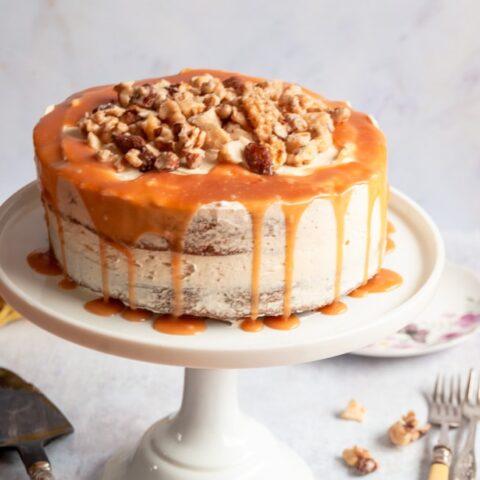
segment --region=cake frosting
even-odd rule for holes
[[[34,130],[36,158],[51,247],[67,276],[107,298],[117,298],[129,306],[177,316],[185,314],[223,319],[277,315],[287,318],[291,313],[318,309],[365,283],[380,269],[386,244],[386,209],[388,189],[386,170],[386,147],[383,134],[370,116],[351,110],[345,102],[333,102],[303,88],[225,72],[188,70],[172,77],[93,88],[74,95],[45,115]]]

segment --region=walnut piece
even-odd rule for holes
[[[360,474],[364,475],[372,473],[378,469],[379,465],[377,461],[372,457],[369,451],[358,446],[354,446],[354,447],[344,450],[342,456],[343,459],[348,466],[353,468]]]
[[[298,85],[291,85],[278,81],[251,81],[235,76],[222,80],[209,74],[204,74],[176,84],[163,79],[153,83],[124,82],[113,87],[118,98],[99,105],[80,119],[78,125],[88,144],[95,151],[98,161],[111,164],[119,171],[129,167],[146,173],[153,170],[172,171],[180,167],[197,169],[205,162],[224,161],[244,166],[256,174],[271,175],[284,164],[297,167],[308,164],[333,145],[332,133],[336,125],[348,121],[351,109],[344,106],[330,108],[326,102],[306,92]],[[346,151],[337,157],[338,162],[345,156]]]
[[[366,412],[366,408],[356,401],[357,400],[352,399],[348,404],[345,410],[340,414],[340,418],[347,420],[350,420],[359,422],[363,422]]]
[[[417,440],[426,434],[430,430],[431,426],[428,424],[420,426],[416,415],[413,411],[409,411],[406,415],[402,416],[402,418],[391,426],[388,431],[389,437],[393,444],[399,446],[405,446]]]

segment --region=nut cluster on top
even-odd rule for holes
[[[308,94],[299,86],[276,81],[251,82],[234,76],[223,80],[208,74],[193,77],[190,81],[173,84],[164,79],[154,84],[135,85],[132,81],[116,85],[117,101],[100,105],[80,119],[78,125],[96,154],[98,161],[112,163],[119,171],[131,166],[143,172],[152,170],[173,171],[181,167],[196,169],[205,161],[221,161],[242,164],[256,174],[271,175],[282,165],[299,166],[308,164],[333,144],[332,133],[336,124],[347,121],[351,112],[347,107],[330,108],[323,100]]]

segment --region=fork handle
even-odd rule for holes
[[[429,473],[428,480],[449,480],[449,470],[451,462],[452,456],[452,452],[447,446],[437,445],[434,449],[433,461],[431,465]]]
[[[459,455],[455,465],[453,479],[456,480],[475,480],[476,476],[475,442],[477,419],[471,418],[469,422],[468,436],[465,444]]]

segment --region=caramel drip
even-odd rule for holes
[[[268,316],[263,318],[263,323],[270,328],[278,330],[291,330],[298,327],[300,323],[299,318],[295,315],[290,315],[289,317],[279,316]]]
[[[53,205],[53,208],[56,220],[57,226],[58,237],[60,242],[60,246],[61,256],[63,271],[68,276],[68,269],[66,257],[65,242],[65,236],[64,231],[63,220],[61,215],[58,210],[57,205]]]
[[[241,322],[240,327],[244,331],[252,333],[257,332],[263,329],[264,325],[262,320],[250,318],[247,318]]]
[[[125,254],[127,258],[128,278],[128,291],[129,305],[131,309],[136,309],[136,297],[135,293],[136,275],[136,267],[134,250],[127,247],[123,247]]]
[[[36,250],[27,255],[27,261],[30,267],[37,273],[49,276],[56,276],[62,274],[62,270],[51,250]]]
[[[393,239],[389,236],[387,237],[386,252],[387,254],[392,252],[395,250],[396,246],[396,245]]]
[[[381,222],[381,235],[379,247],[378,258],[378,268],[380,269],[382,265],[384,256],[386,252],[387,232],[387,212],[388,204],[389,188],[387,183],[381,186],[382,189],[380,195],[380,206],[381,214],[380,212]]]
[[[93,300],[86,303],[85,302],[84,309],[95,315],[106,317],[112,316],[119,313],[123,311],[125,307],[121,301],[114,299],[108,299],[106,300],[102,297]]]
[[[188,315],[177,317],[173,315],[164,315],[159,317],[154,321],[153,328],[160,332],[172,335],[194,335],[205,331],[207,327],[206,323],[204,319]]]
[[[369,275],[370,260],[371,242],[371,230],[372,216],[373,210],[375,203],[379,196],[379,187],[380,185],[377,179],[371,178],[368,183],[368,201],[367,226],[366,249],[365,255],[364,274],[363,279],[364,283],[368,281]]]
[[[309,203],[302,204],[282,205],[285,219],[285,261],[284,288],[284,300],[283,317],[288,320],[291,316],[292,310],[292,295],[294,279],[294,267],[295,269],[294,259],[297,229],[303,213],[309,204]]]
[[[265,213],[265,206],[262,208],[255,208],[246,206],[250,214],[252,223],[252,261],[251,284],[251,318],[254,322],[257,318],[259,313],[260,291],[261,255],[262,257],[262,235],[263,221]]]
[[[133,248],[112,241],[108,241],[104,240],[105,244],[115,249],[121,253],[126,257],[127,269],[128,298],[128,302],[131,309],[135,309],[136,307],[135,283],[136,281],[136,269],[135,254]],[[106,265],[108,271],[108,262]]]
[[[340,301],[336,300],[336,301],[319,309],[319,312],[326,315],[336,315],[341,314],[347,311],[348,308],[346,304]]]
[[[396,231],[396,229],[394,225],[391,221],[387,221],[387,233],[390,234],[395,233]]]
[[[335,299],[339,299],[341,292],[341,284],[343,265],[344,241],[345,220],[345,216],[348,208],[352,193],[351,189],[341,195],[333,196],[332,201],[335,216],[337,233],[336,236],[336,265],[334,293]]]
[[[108,260],[106,252],[107,245],[106,241],[99,237],[99,251],[100,263],[102,282],[102,288],[103,298],[106,303],[110,297],[109,282],[109,277]]]
[[[364,285],[350,292],[349,296],[354,297],[363,297],[371,293],[381,293],[390,291],[399,287],[403,282],[402,277],[397,273],[391,270],[385,269],[379,269],[381,270]]]
[[[138,309],[126,308],[123,312],[121,316],[128,321],[137,322],[145,321],[152,318],[154,314],[150,310],[142,309]]]
[[[66,290],[71,290],[75,289],[78,285],[76,282],[68,277],[65,277],[59,281],[58,284],[59,287]]]
[[[183,306],[182,273],[182,260],[183,256],[181,251],[176,251],[172,250],[171,255],[171,273],[172,277],[173,297],[173,315],[176,317],[180,317],[183,312]]]

